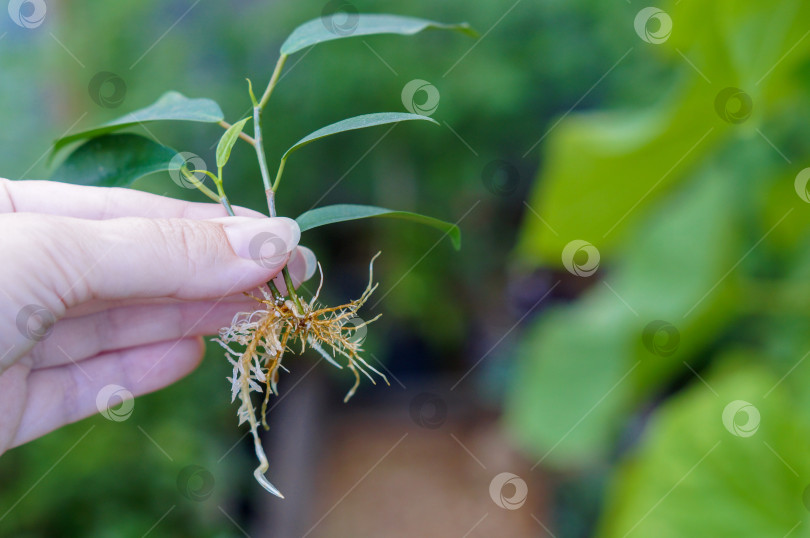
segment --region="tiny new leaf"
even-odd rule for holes
[[[247,117],[228,128],[221,138],[217,147],[216,154],[217,168],[223,168],[229,160],[232,149],[237,140],[242,132],[245,125],[251,118]]]

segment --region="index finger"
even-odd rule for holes
[[[189,202],[135,190],[120,188],[81,186],[52,181],[30,180],[13,181],[0,178],[0,213],[21,212],[39,213],[97,220],[124,217],[148,217],[206,219],[228,216],[225,208],[218,204]],[[235,213],[240,216],[251,217],[266,217],[262,213],[241,207],[234,207]]]

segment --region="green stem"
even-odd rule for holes
[[[223,195],[220,199],[220,203],[224,206],[229,216],[235,216],[235,214],[229,201],[227,197],[223,193]]]
[[[263,110],[267,103],[279,79],[286,60],[288,56],[285,54],[281,54],[274,69],[273,73],[266,89],[258,105],[259,110]]]
[[[195,175],[188,170],[184,165],[179,169],[186,179],[190,182],[199,190],[205,195],[211,199],[216,202],[219,201],[219,197],[212,191],[198,180]]]
[[[287,54],[281,54],[277,62],[268,85],[259,102],[256,102],[252,90],[252,84],[250,87],[251,97],[253,104],[254,135],[255,147],[267,200],[269,216],[276,217],[275,198],[275,190],[277,189],[284,166],[284,159],[280,163],[279,170],[273,184],[270,183],[270,176],[263,144],[261,121],[261,116],[279,79],[287,58]],[[299,313],[303,313],[302,303],[295,291],[288,268],[285,266],[282,270],[283,275],[289,297],[294,301]],[[268,285],[275,298],[279,297],[280,293],[272,281]]]
[[[204,174],[211,178],[212,180],[215,184],[215,186],[218,180],[219,182],[219,177],[216,175],[207,170],[198,170],[195,172],[199,172]]]
[[[222,167],[218,167],[218,174],[215,178],[211,173],[211,176],[214,180],[217,190],[219,196],[219,200],[226,209],[226,210],[230,216],[235,216],[232,208],[228,198],[225,192],[223,187],[223,183],[222,179],[223,171]]]
[[[274,282],[272,280],[267,283],[275,300],[278,301],[283,299],[283,296],[278,289]]]
[[[303,310],[302,305],[298,296],[295,291],[293,284],[292,279],[287,266],[282,269],[282,272],[286,287],[289,295],[293,300],[298,310],[299,314],[303,314]]]
[[[268,195],[268,207],[271,217],[276,217],[275,205],[271,200],[269,195],[272,191],[270,180],[270,176],[264,149],[261,125],[261,109],[257,104],[253,110],[255,148],[260,169],[262,179],[265,190]]]
[[[261,125],[261,115],[279,79],[288,55],[282,54],[279,58],[267,87],[261,99],[258,103],[254,102],[253,114],[254,126],[254,145],[258,160],[263,183],[268,201],[268,207],[271,218],[276,216],[275,204],[274,199],[271,195],[274,190],[271,185],[270,180],[270,176],[263,144],[263,139]]]
[[[286,158],[282,158],[280,161],[279,166],[275,180],[272,186],[272,190],[274,194],[278,190],[286,162]]]

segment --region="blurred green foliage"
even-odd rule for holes
[[[560,469],[595,469],[620,460],[607,492],[599,536],[806,536],[808,469],[807,356],[810,294],[806,284],[809,217],[806,185],[793,185],[805,165],[810,144],[807,136],[810,40],[806,40],[810,5],[793,0],[768,3],[750,0],[705,3],[675,2],[662,6],[674,24],[670,39],[655,45],[640,39],[629,45],[626,64],[641,55],[655,54],[662,71],[642,87],[656,98],[633,104],[619,97],[612,108],[564,117],[541,146],[545,160],[529,202],[536,213],[526,213],[514,257],[525,268],[560,266],[562,249],[572,240],[583,239],[598,247],[601,264],[589,288],[573,303],[549,308],[528,328],[519,351],[520,363],[508,395],[507,420],[516,438],[545,465]],[[752,436],[737,436],[751,416],[729,405],[740,399],[759,411]]]

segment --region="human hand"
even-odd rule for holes
[[[43,181],[11,181],[0,178],[0,381],[0,453],[99,411],[96,401],[99,391],[110,384],[120,385],[136,396],[163,388],[193,371],[203,356],[202,336],[229,324],[235,313],[253,308],[257,303],[242,294],[274,279],[281,292],[287,291],[279,272],[287,261],[295,286],[313,275],[316,265],[314,253],[304,247],[296,247],[301,234],[294,220],[268,217],[239,207],[236,217],[227,217],[222,206],[181,201],[132,190],[86,187]]]

